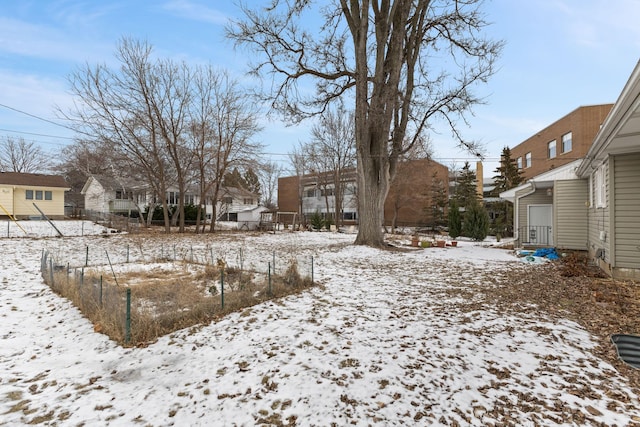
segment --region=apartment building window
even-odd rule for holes
[[[525,168],[527,168],[531,167],[532,163],[532,156],[531,152],[529,152],[525,154]]]
[[[570,132],[562,136],[562,151],[563,153],[570,152],[572,149],[572,132]]]
[[[517,160],[517,167],[518,169],[522,169],[523,167],[522,157],[518,157]]]
[[[555,140],[548,142],[548,158],[551,159],[556,157],[556,140]]]

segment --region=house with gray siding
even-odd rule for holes
[[[587,217],[588,221],[587,248],[590,257],[607,273],[615,278],[640,279],[640,62],[638,62],[623,90],[596,136],[592,145],[576,172],[579,178],[588,181]]]
[[[508,200],[514,204],[514,234],[517,244],[522,246],[543,247],[553,247],[570,250],[586,250],[587,244],[587,212],[585,204],[588,198],[588,180],[579,178],[575,173],[582,160],[577,160],[529,179],[526,183],[500,194],[501,198]]]

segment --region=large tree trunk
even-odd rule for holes
[[[384,218],[384,204],[389,188],[389,170],[388,163],[385,158],[381,157],[376,158],[369,155],[362,155],[362,150],[358,150],[358,209],[359,217],[358,226],[358,234],[354,244],[376,247],[380,247],[384,246],[384,236],[382,227]]]

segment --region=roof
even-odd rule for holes
[[[0,185],[47,187],[52,187],[69,189],[70,188],[63,177],[58,175],[51,175],[13,172],[0,172]]]
[[[576,171],[582,160],[579,159],[543,173],[528,180],[523,184],[519,186],[503,192],[499,194],[500,198],[513,201],[517,192],[526,188],[545,188],[552,187],[555,181],[579,179]]]
[[[640,60],[636,65],[630,77],[613,107],[601,127],[583,161],[577,171],[579,176],[584,177],[601,164],[611,154],[615,155],[640,152],[640,113]]]

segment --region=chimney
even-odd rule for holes
[[[483,187],[484,189],[483,182],[483,165],[481,161],[476,162],[476,190],[479,198],[482,202],[483,196]]]

